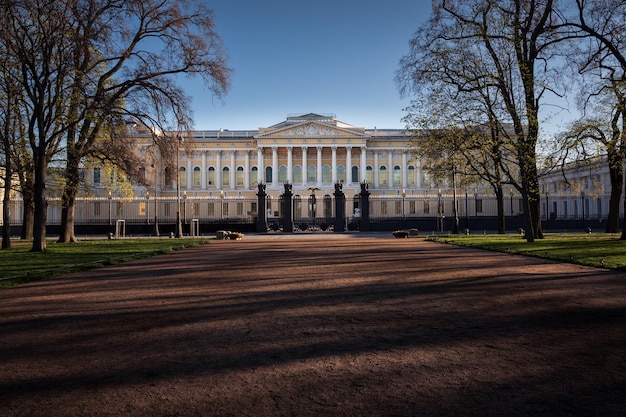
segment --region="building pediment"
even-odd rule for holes
[[[267,131],[256,136],[257,139],[363,139],[367,137],[364,133],[359,131],[331,126],[327,124],[315,121],[311,121]]]

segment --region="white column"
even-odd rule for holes
[[[287,149],[288,153],[287,170],[287,181],[291,184],[293,184],[293,147],[288,145]]]
[[[346,147],[346,162],[345,177],[345,181],[347,185],[351,185],[352,181],[352,179],[351,174],[352,176],[351,166],[352,162],[351,161],[352,158],[351,153],[351,147]]]
[[[307,155],[308,147],[303,145],[302,150],[302,186],[306,188],[308,181],[308,168]]]
[[[244,155],[245,155],[244,177],[244,187],[246,190],[250,189],[250,151],[246,150]]]
[[[366,170],[367,166],[366,151],[366,147],[362,145],[361,149],[360,162],[360,182],[363,183],[366,181]]]
[[[216,190],[221,190],[222,188],[222,176],[221,155],[221,150],[217,150],[216,153],[216,180],[215,178],[216,184]]]
[[[272,147],[272,185],[277,185],[278,183],[278,152],[277,147]]]
[[[332,159],[331,157],[332,162],[331,167],[331,180],[333,184],[337,183],[337,149],[336,145],[331,147],[332,155]]]
[[[378,173],[379,169],[379,154],[377,150],[375,150],[374,153],[374,164],[373,168],[374,186],[375,188],[379,188],[379,177]]]
[[[387,172],[388,176],[387,181],[389,189],[394,187],[393,178],[393,172],[394,174],[393,167],[394,167],[393,162],[393,151],[390,150],[388,154],[388,170]]]
[[[187,189],[190,190],[192,189],[193,172],[192,159],[193,154],[188,156],[187,167]]]
[[[418,160],[416,163],[416,173],[417,177],[416,182],[416,186],[417,188],[421,188],[422,186],[422,181],[421,164],[421,160]]]
[[[201,188],[204,190],[208,189],[207,188],[206,179],[207,181],[207,176],[206,155],[206,151],[202,151],[201,154]]]
[[[264,175],[264,168],[263,149],[262,147],[258,147],[257,152],[257,183],[259,184],[263,183]]]
[[[230,188],[234,190],[235,188],[236,190],[236,155],[235,150],[231,151],[231,159],[230,166],[231,164],[230,171]]]
[[[322,151],[323,147],[319,146],[317,148],[317,187],[321,189],[322,183]]]
[[[402,157],[402,188],[405,189],[408,187],[408,180],[407,159],[407,152],[403,150]]]

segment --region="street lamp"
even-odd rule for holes
[[[177,135],[176,152],[176,186],[177,204],[176,217],[175,238],[182,238],[182,228],[180,214],[180,180],[179,159],[180,145],[182,141],[182,137]]]
[[[443,232],[443,219],[442,214],[443,210],[442,209],[442,203],[441,199],[442,195],[441,189],[439,189],[438,192],[438,222],[439,230],[442,234]]]
[[[402,227],[404,227],[405,215],[405,206],[406,190],[404,189],[402,189]]]
[[[112,194],[110,190],[108,191],[109,209],[109,225],[112,225]]]
[[[223,190],[221,190],[220,193],[220,222],[224,221],[223,220],[223,211],[224,201],[225,195]]]

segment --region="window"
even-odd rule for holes
[[[250,184],[255,185],[259,184],[258,183],[258,168],[255,166],[251,168],[250,175],[251,175],[250,180]]]
[[[208,216],[210,217],[214,217],[215,215],[215,205],[213,202],[209,202],[208,205]]]
[[[396,187],[400,187],[401,185],[401,170],[400,166],[396,165],[393,169],[393,186]]]
[[[286,183],[287,181],[287,167],[283,165],[282,164],[279,168],[279,177],[278,179],[279,183]]]
[[[229,167],[223,167],[222,172],[222,186],[230,186],[230,171]]]
[[[193,172],[193,187],[200,187],[201,185],[201,168],[199,167],[194,167]]]
[[[240,166],[238,168],[237,166],[236,177],[236,185],[240,187],[243,187],[244,185],[244,168]]]
[[[430,214],[430,202],[426,200],[424,202],[424,214]]]
[[[381,204],[381,215],[386,216],[388,213],[387,205],[387,201],[382,201]]]
[[[410,200],[412,201],[409,201],[409,213],[414,214],[416,213],[416,205],[414,200]]]
[[[244,204],[241,202],[237,202],[236,205],[236,215],[239,216],[243,216],[244,208]]]
[[[272,183],[272,177],[273,175],[272,168],[271,166],[267,166],[265,169],[265,182],[268,183]]]
[[[140,167],[138,170],[138,176],[140,181],[145,183],[146,177],[146,171],[145,167]]]
[[[386,186],[387,184],[387,170],[386,166],[381,166],[379,169],[379,185],[382,186]]]
[[[308,183],[316,183],[317,179],[316,178],[316,167],[313,165],[309,165],[307,173]]]
[[[173,180],[171,170],[167,166],[164,170],[164,184],[166,188],[172,188],[173,186]]]
[[[93,170],[93,185],[95,185],[97,186],[101,184],[101,168],[99,167],[94,167]]]
[[[402,201],[396,201],[395,204],[395,214],[397,215],[402,214]]]
[[[146,203],[142,201],[140,202],[139,203],[139,214],[138,212],[139,217],[145,217],[146,215]]]
[[[293,179],[294,183],[302,183],[302,168],[299,166],[295,166],[294,169],[294,177]]]
[[[330,166],[326,165],[324,165],[322,169],[322,182],[326,184],[330,183],[331,181],[331,170]]]
[[[367,166],[366,169],[366,182],[370,184],[374,183],[373,178],[373,170],[372,166]]]
[[[351,178],[351,182],[360,182],[359,173],[359,167],[357,166],[353,166],[351,172],[352,177]]]
[[[407,167],[408,185],[411,186],[415,186],[416,184],[416,182],[415,167],[411,165]]]
[[[345,182],[346,181],[345,174],[345,168],[343,165],[339,165],[337,168],[337,181]]]
[[[208,182],[208,186],[212,187],[213,186],[215,185],[215,175],[216,171],[214,167],[209,167],[208,170],[208,176],[207,180]]]
[[[482,199],[478,199],[478,197],[475,201],[475,209],[476,213],[482,213],[483,211],[483,203]]]
[[[98,216],[97,217],[101,216],[101,206],[100,202],[94,202],[94,207],[93,205],[94,211],[94,216]]]
[[[187,181],[187,175],[186,168],[184,167],[180,167],[179,172],[179,186],[182,188],[186,187]]]

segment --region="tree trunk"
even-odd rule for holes
[[[34,159],[35,172],[34,195],[33,237],[33,242],[31,252],[45,252],[46,248],[47,203],[46,196],[45,176],[47,164],[45,156],[37,155]]]
[[[11,181],[10,179],[12,174],[8,167],[5,172],[6,173],[4,185],[3,210],[2,216],[3,220],[2,233],[2,249],[7,249],[11,248],[11,240],[10,242],[11,231],[10,220],[11,222],[10,209],[10,201]]]
[[[497,209],[498,225],[498,234],[505,234],[506,232],[505,218],[504,199],[504,195],[502,187],[498,186],[496,190]]]
[[[67,155],[65,173],[66,181],[62,197],[62,205],[61,228],[58,243],[72,243],[78,241],[76,237],[74,228],[75,224],[75,220],[74,216],[75,212],[76,197],[80,183],[80,158],[74,144],[68,138],[67,147]],[[70,134],[69,138],[73,137]]]
[[[22,192],[23,204],[23,217],[21,235],[21,239],[26,240],[33,240],[34,210],[34,198],[33,193],[32,184],[28,186],[23,186]]]
[[[609,203],[609,208],[605,232],[608,233],[615,233],[619,232],[619,220],[620,204],[622,193],[622,188],[624,185],[623,176],[622,159],[618,154],[614,155],[609,152],[608,157],[609,172],[611,184],[611,191]]]

